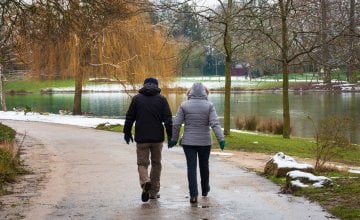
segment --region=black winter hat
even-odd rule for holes
[[[144,84],[150,83],[158,85],[158,80],[156,78],[150,77],[148,79],[147,77],[144,81]]]

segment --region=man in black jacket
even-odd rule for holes
[[[131,140],[133,143],[132,132],[132,126],[135,121],[135,139],[137,150],[137,157],[138,171],[140,179],[140,184],[142,188],[142,201],[145,202],[151,199],[159,198],[161,167],[161,154],[164,138],[164,124],[165,126],[168,140],[171,140],[172,132],[172,114],[168,103],[165,97],[160,94],[161,90],[158,86],[158,80],[151,77],[145,79],[143,87],[139,90],[139,94],[135,95],[132,100],[126,115],[124,130],[124,139],[128,145]],[[150,164],[151,159],[151,166],[150,177],[148,173],[148,167]]]

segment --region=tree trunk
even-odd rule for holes
[[[78,45],[77,50],[79,55],[78,66],[75,71],[76,71],[75,80],[75,89],[74,100],[73,115],[81,115],[82,113],[81,105],[82,93],[82,89],[84,76],[84,72],[89,64],[91,59],[90,57],[91,55],[91,51],[88,44],[83,47],[79,46]],[[79,41],[82,42],[86,42],[83,39],[87,38],[83,36],[76,36],[75,34],[75,37],[79,37]]]
[[[81,103],[82,93],[83,75],[83,69],[84,68],[80,67],[75,76],[75,87],[74,102],[73,111],[73,115],[80,115],[82,114]]]
[[[229,135],[230,133],[230,111],[231,105],[230,101],[231,85],[231,75],[232,53],[232,45],[230,33],[231,28],[231,24],[232,4],[233,6],[232,0],[228,0],[227,10],[226,14],[226,18],[224,36],[224,43],[223,41],[226,56],[225,59],[225,88],[224,109],[224,135]]]
[[[356,54],[355,49],[355,27],[356,29],[355,22],[355,0],[350,0],[349,22],[349,46],[350,60],[348,66],[348,79],[347,79],[349,83],[357,83],[357,78],[355,69],[355,58]]]
[[[226,55],[225,62],[225,90],[224,109],[224,135],[229,135],[230,133],[230,106],[231,108],[230,102],[231,94],[231,58],[230,58],[227,56]]]
[[[321,41],[322,45],[321,49],[322,55],[322,69],[321,73],[323,78],[323,82],[328,84],[331,83],[331,70],[328,64],[329,62],[329,46],[327,42],[327,16],[328,12],[327,3],[328,5],[327,0],[321,0]]]
[[[282,49],[281,53],[282,63],[283,87],[283,124],[284,122],[283,131],[283,138],[290,138],[290,111],[289,102],[288,89],[289,85],[288,76],[288,32],[287,19],[288,7],[288,3],[284,3],[284,1],[283,0],[279,0],[279,4],[281,12],[281,35]]]
[[[6,105],[5,94],[4,81],[4,79],[5,81],[4,76],[2,72],[2,67],[0,64],[0,94],[2,111],[7,111]]]

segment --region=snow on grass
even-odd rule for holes
[[[278,166],[278,168],[285,168],[302,169],[313,168],[313,166],[309,164],[303,164],[297,163],[295,159],[292,157],[288,156],[281,152],[278,153],[272,157],[274,161]]]
[[[0,111],[0,119],[28,121],[45,122],[62,124],[75,125],[86,127],[95,127],[98,125],[103,123],[108,124],[124,124],[124,120],[122,119],[99,118],[86,116],[61,115],[59,114],[42,114],[34,112],[28,112],[25,116],[24,112],[8,111],[6,112]]]
[[[219,156],[223,156],[230,157],[234,155],[233,153],[218,152],[212,152],[209,154]]]
[[[297,187],[304,188],[309,187],[309,186],[303,183],[299,180],[293,180],[292,182],[291,180],[291,185]]]
[[[360,167],[350,167],[348,171],[348,172],[358,174],[360,174]]]
[[[308,185],[305,184],[300,181],[300,179],[306,179],[314,184],[311,185],[314,187],[322,187],[325,185],[329,185],[329,182],[332,182],[331,179],[324,176],[316,176],[310,173],[309,173],[296,170],[295,171],[291,171],[287,173],[287,176],[295,180],[291,181],[291,183],[292,185],[294,181],[295,183],[294,187],[295,186],[299,186],[299,188],[301,184],[307,187]]]

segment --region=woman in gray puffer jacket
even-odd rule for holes
[[[196,172],[197,168],[197,156],[199,159],[199,163],[201,182],[202,196],[206,196],[210,190],[209,181],[209,159],[212,141],[210,131],[210,127],[212,128],[220,145],[221,150],[224,150],[225,143],[223,133],[214,106],[208,99],[208,90],[204,87],[202,83],[194,83],[191,89],[188,93],[188,100],[181,103],[173,123],[172,139],[169,143],[169,147],[173,146],[177,143],[181,126],[184,124],[184,132],[180,142],[184,150],[187,162],[187,172],[190,195],[190,203],[196,203],[198,194],[197,180],[197,176]]]

